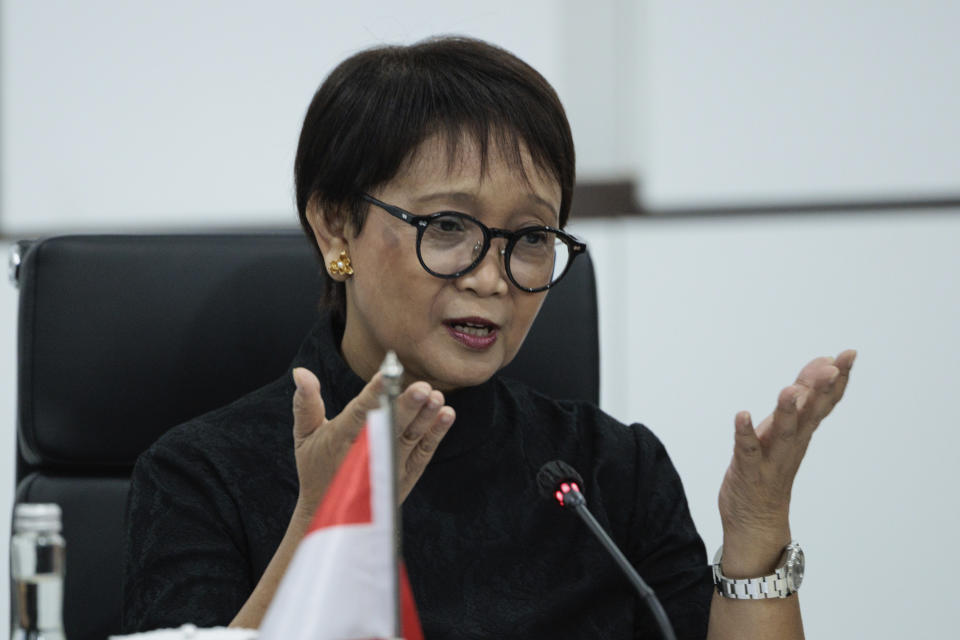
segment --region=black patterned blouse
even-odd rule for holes
[[[616,566],[576,516],[539,497],[536,473],[547,460],[562,459],[580,471],[591,510],[658,594],[680,638],[705,638],[712,590],[704,548],[691,519],[680,480],[662,445],[644,425],[623,425],[590,404],[551,400],[517,381],[496,377],[481,386],[446,394],[458,418],[403,507],[403,550],[426,638],[658,638],[655,625]],[[290,374],[230,405],[172,429],[140,457],[135,469],[128,506],[125,557],[123,627],[126,633],[193,623],[205,627],[228,624],[250,594],[282,538],[299,493],[292,446],[292,382]],[[342,327],[324,316],[305,341],[292,366],[306,366],[318,375],[328,415],[333,417],[360,391],[364,382],[347,367],[338,350]]]

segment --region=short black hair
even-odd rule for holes
[[[319,252],[307,216],[308,203],[328,212],[346,213],[357,232],[362,228],[368,207],[360,196],[393,179],[405,162],[429,136],[438,135],[447,142],[451,163],[465,134],[478,145],[483,170],[492,141],[514,168],[523,171],[521,145],[525,146],[536,167],[557,180],[561,189],[559,224],[563,228],[569,215],[575,178],[575,155],[571,131],[564,110],[555,91],[540,73],[506,50],[478,39],[448,36],[428,39],[409,46],[383,46],[361,51],[337,65],[316,92],[305,116],[295,160],[296,199],[301,225]],[[342,313],[345,309],[344,287],[328,275],[326,302]]]

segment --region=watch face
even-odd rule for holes
[[[805,559],[803,551],[798,547],[793,547],[787,560],[787,576],[788,586],[791,591],[795,591],[799,589],[802,583],[804,577],[805,563]]]

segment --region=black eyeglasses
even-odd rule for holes
[[[586,250],[586,245],[567,233],[549,226],[531,226],[512,231],[488,227],[478,220],[466,214],[453,211],[445,211],[423,216],[415,215],[363,193],[362,199],[417,228],[417,254],[421,264],[427,272],[437,277],[449,279],[461,277],[479,265],[487,254],[493,238],[506,238],[506,246],[501,250],[508,279],[520,289],[532,293],[546,290],[563,278],[575,258]]]

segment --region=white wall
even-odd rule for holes
[[[564,104],[576,143],[578,177],[582,179],[638,178],[643,161],[643,146],[637,143],[641,135],[642,84],[640,80],[643,60],[638,35],[642,30],[643,3],[632,0],[605,0],[601,2],[584,2],[580,0],[563,0],[560,13],[562,30],[559,43],[560,67],[559,82],[555,86]]]
[[[550,1],[454,3],[437,0],[397,3],[364,0],[347,3],[288,2],[248,3],[230,1],[129,3],[121,0],[21,2],[3,2],[3,173],[2,224],[6,233],[52,231],[64,228],[101,229],[287,223],[292,206],[292,163],[303,114],[320,81],[343,57],[376,43],[409,42],[434,34],[455,32],[490,39],[522,55],[552,81],[559,80],[560,17]]]
[[[0,129],[0,232],[13,237],[23,233],[293,224],[291,161],[302,114],[320,79],[339,59],[366,45],[453,31],[489,38],[523,56],[553,82],[570,112],[583,177],[640,176],[652,207],[855,196],[865,198],[958,192],[958,51],[949,39],[958,22],[955,2],[679,2],[608,0],[587,5],[573,0],[384,3],[368,0],[325,10],[316,3],[139,3],[0,0]],[[603,405],[620,419],[644,421],[661,434],[684,478],[696,520],[711,550],[720,540],[714,498],[730,452],[733,414],[745,407],[761,418],[807,358],[853,346],[862,352],[846,399],[815,439],[796,485],[793,531],[809,551],[809,577],[802,596],[809,637],[936,637],[949,626],[951,585],[941,567],[960,528],[951,492],[960,479],[950,456],[959,443],[949,393],[958,363],[957,214],[894,213],[882,214],[583,222],[573,226],[590,241],[600,278],[603,348]],[[7,434],[0,439],[0,512],[9,513],[13,470],[15,290],[0,284],[0,413]],[[0,580],[0,620],[7,618],[6,581]],[[890,587],[892,579],[922,586],[915,591]],[[908,612],[925,628],[907,627]]]
[[[339,7],[294,0],[271,3],[204,2],[129,3],[117,0],[83,2],[3,0],[0,4],[3,143],[0,147],[0,230],[15,234],[77,229],[147,229],[206,226],[256,226],[287,221],[292,202],[291,165],[300,119],[320,79],[344,56],[373,43],[415,40],[431,34],[457,32],[490,39],[522,55],[554,84],[567,107],[578,146],[579,173],[585,178],[627,177],[639,180],[645,204],[654,209],[748,203],[943,196],[957,194],[960,139],[960,52],[952,42],[960,19],[960,4],[946,0],[913,2],[854,0],[767,3],[759,0],[721,0],[707,4],[658,0],[604,0],[587,4],[573,0],[463,2],[363,0]]]
[[[579,146],[579,168],[583,176],[633,176],[638,165],[633,139],[636,83],[629,81],[635,50],[633,3],[628,0],[605,0],[586,7],[575,0],[489,1],[481,3],[422,0],[400,4],[366,0],[331,9],[329,3],[293,2],[258,3],[204,2],[127,3],[121,0],[22,2],[2,2],[2,115],[4,138],[0,152],[0,229],[9,234],[74,230],[162,229],[204,226],[257,226],[289,223],[292,206],[292,160],[305,108],[323,77],[347,55],[373,44],[413,41],[439,33],[461,33],[490,40],[515,52],[545,75],[564,100]]]
[[[960,20],[960,4],[952,0],[796,0],[776,2],[761,0],[716,0],[709,2],[646,0],[639,29],[644,72],[642,129],[636,143],[644,148],[644,198],[653,208],[811,200],[858,200],[957,194],[960,139],[960,52],[955,43]]]

